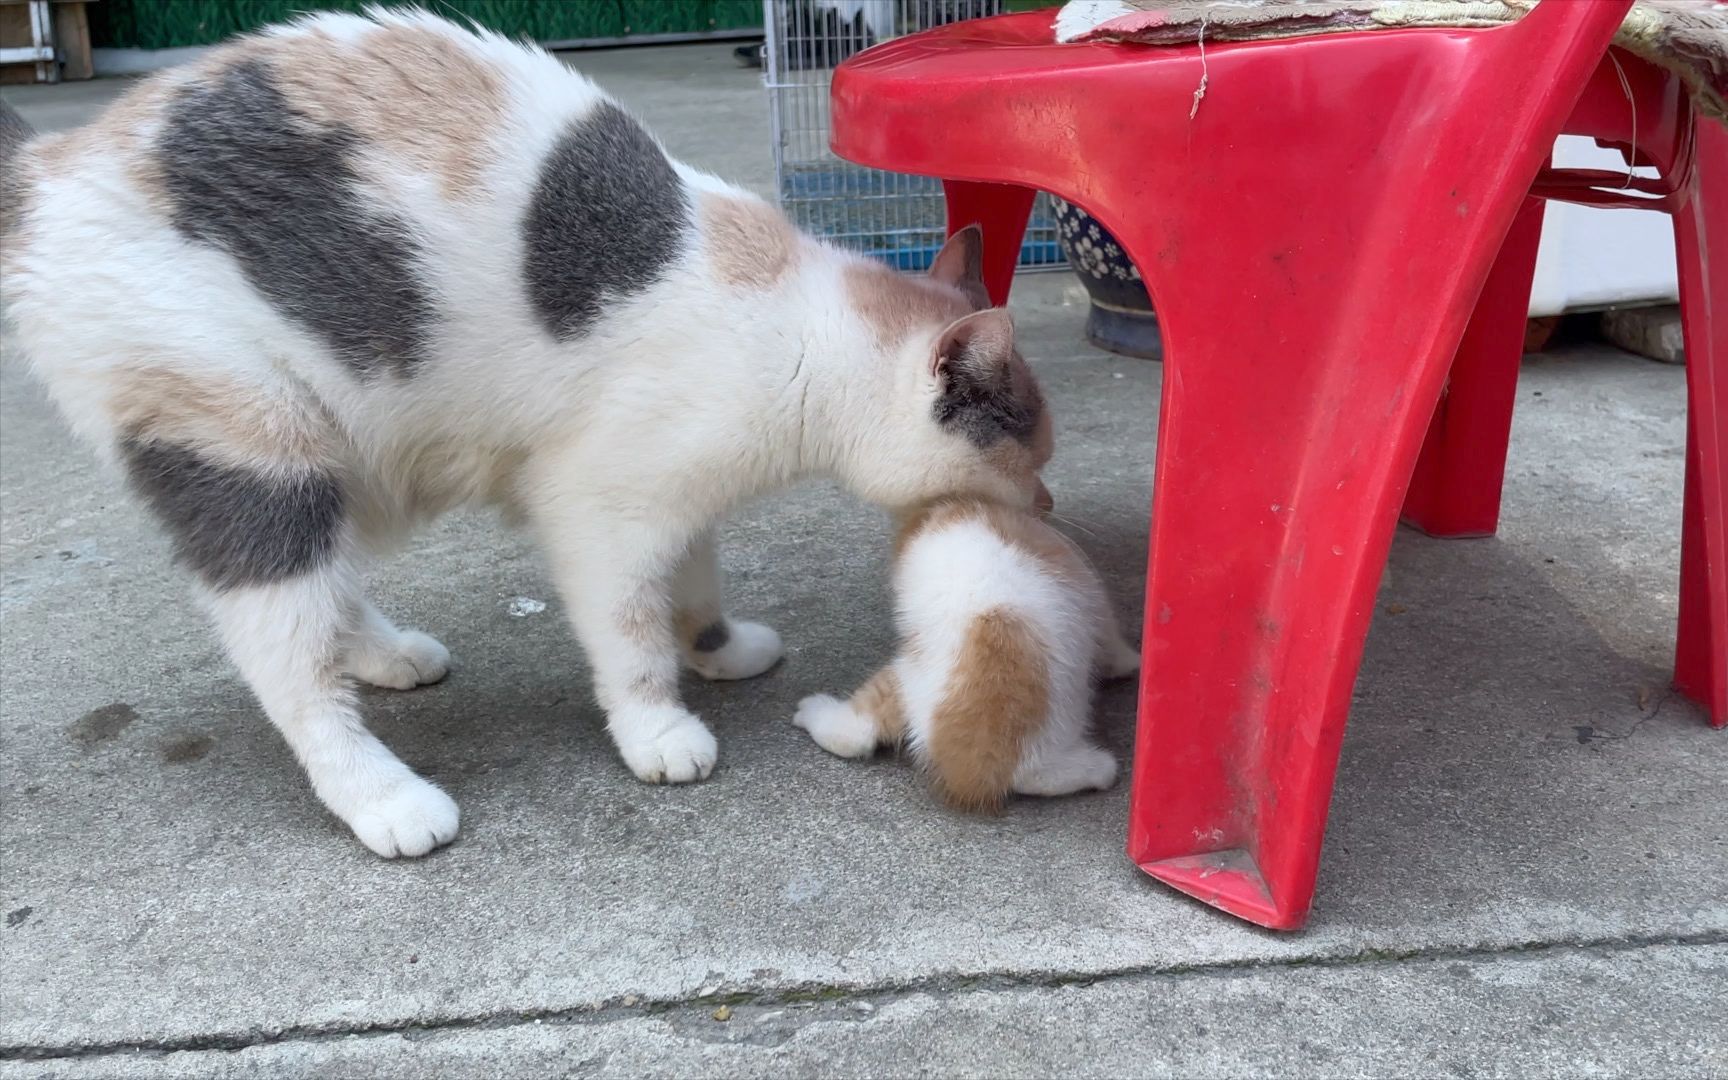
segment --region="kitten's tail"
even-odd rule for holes
[[[953,808],[976,812],[998,812],[1011,791],[1023,749],[1049,713],[1048,667],[1044,651],[1023,620],[1004,610],[994,608],[973,620],[955,664],[943,700],[932,714],[925,755],[938,794]]]

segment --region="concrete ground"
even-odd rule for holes
[[[1666,686],[1674,613],[1683,423],[1683,371],[1588,346],[1526,364],[1500,538],[1452,543],[1401,534],[1359,684],[1311,926],[1286,937],[1249,928],[1145,880],[1122,855],[1127,791],[1013,806],[1000,820],[961,819],[937,809],[904,764],[830,759],[787,721],[802,694],[850,688],[890,650],[883,521],[828,488],[797,491],[739,515],[726,548],[736,611],[776,623],[790,643],[786,663],[754,683],[689,689],[723,742],[720,770],[696,787],[654,788],[634,782],[612,753],[543,565],[524,540],[475,515],[447,521],[375,574],[382,606],[451,645],[460,667],[436,688],[366,696],[375,731],[462,803],[462,837],[424,861],[381,862],[325,814],[187,602],[162,540],[63,428],[16,362],[0,370],[0,1003],[0,1076],[511,1075],[1556,1075],[1721,1076],[1728,1071],[1728,741]],[[1050,484],[1127,608],[1138,610],[1160,367],[1094,352],[1079,341],[1084,301],[1066,274],[1023,277],[1014,307],[1061,428]],[[717,47],[589,54],[580,63],[650,121],[676,154],[768,192],[772,171],[761,86]],[[81,122],[122,84],[7,89],[6,98],[44,127]],[[1133,720],[1133,691],[1113,688],[1099,705],[1104,739],[1125,754]]]

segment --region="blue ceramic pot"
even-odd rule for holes
[[[1052,203],[1060,246],[1089,295],[1090,307],[1085,332],[1087,340],[1101,349],[1128,356],[1156,360],[1162,360],[1161,336],[1150,298],[1139,273],[1119,243],[1101,224],[1080,208],[1052,196]]]

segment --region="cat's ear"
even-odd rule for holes
[[[934,416],[940,425],[963,435],[981,449],[989,447],[1004,435],[1026,443],[1033,437],[1042,408],[1041,396],[1015,351],[1013,319],[1005,308],[989,308],[960,318],[943,330],[934,345],[929,367],[939,386]]]
[[[980,227],[974,223],[961,229],[948,238],[933,260],[929,270],[929,278],[955,287],[964,292],[976,311],[991,307],[988,292],[984,284],[982,267],[983,239]]]
[[[936,340],[931,357],[931,373],[946,384],[957,382],[990,382],[1004,377],[1014,352],[1014,323],[1006,308],[987,308],[956,320],[943,330]]]

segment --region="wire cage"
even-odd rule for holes
[[[829,150],[829,89],[834,67],[853,54],[889,38],[956,21],[1000,14],[1004,0],[764,0],[765,42],[762,59],[770,103],[776,182],[782,208],[802,228],[905,270],[925,270],[945,237],[945,213],[941,184],[937,179],[878,171],[842,161]],[[1020,254],[1020,269],[1066,267],[1048,197],[1038,196]]]

